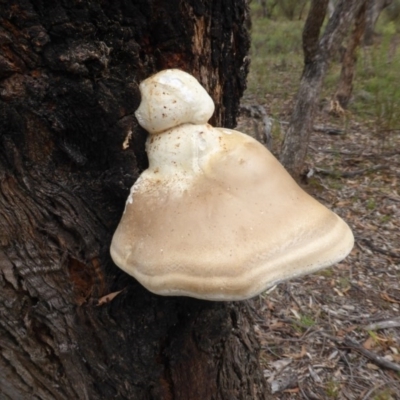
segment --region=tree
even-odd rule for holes
[[[322,84],[331,60],[360,7],[367,0],[357,0],[351,1],[339,0],[331,17],[328,22],[324,32],[320,39],[320,32],[326,13],[328,5],[328,0],[312,0],[304,28],[303,37],[304,67],[299,88],[290,120],[288,129],[285,136],[281,156],[281,162],[293,176],[298,176],[301,172],[305,159],[317,103],[320,95]]]
[[[346,49],[343,56],[341,72],[335,96],[335,100],[341,108],[346,108],[351,98],[353,87],[353,83],[357,59],[357,50],[361,42],[362,37],[365,31],[366,21],[367,4],[365,3],[360,8],[355,19],[355,26],[349,38]]]
[[[279,0],[278,4],[284,16],[290,20],[294,20],[295,16],[298,15],[300,20],[302,18],[302,14],[307,2],[306,0]]]
[[[346,108],[351,98],[356,67],[357,59],[357,51],[364,36],[364,45],[372,45],[373,41],[374,27],[379,16],[383,9],[390,5],[392,1],[390,0],[367,0],[361,7],[358,12],[355,19],[355,26],[350,36],[343,56],[341,72],[336,92],[334,96],[341,108]]]
[[[368,46],[373,44],[373,39],[375,26],[379,16],[384,9],[392,4],[393,0],[367,0],[366,9],[366,17],[364,39],[364,44]]]
[[[151,294],[113,264],[109,255],[110,240],[122,214],[129,189],[147,163],[144,150],[145,132],[138,126],[133,114],[140,101],[138,82],[158,70],[175,67],[191,72],[203,83],[218,105],[213,123],[230,127],[234,125],[239,99],[244,89],[247,69],[246,58],[249,42],[245,21],[248,11],[244,0],[95,1],[87,2],[72,0],[44,2],[39,0],[1,0],[0,12],[0,398],[5,399],[105,399],[265,399],[265,384],[258,362],[258,344],[254,334],[251,302],[233,303],[206,302],[187,298],[166,298]]]

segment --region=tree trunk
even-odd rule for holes
[[[77,1],[1,0],[0,12],[0,399],[179,399],[265,399],[265,384],[258,362],[258,346],[253,328],[251,302],[231,303],[206,302],[188,298],[162,297],[151,294],[113,264],[109,255],[110,240],[122,214],[129,189],[147,164],[144,148],[145,132],[138,126],[133,114],[140,101],[138,82],[158,70],[175,67],[191,72],[203,83],[217,104],[214,123],[233,127],[239,100],[245,86],[249,40],[244,24],[248,10],[244,0],[197,0]],[[107,302],[103,296],[118,294]],[[123,149],[125,139],[130,148]]]
[[[313,0],[308,14],[303,33],[303,46],[305,63],[295,103],[283,144],[281,156],[281,162],[294,177],[299,176],[301,172],[306,156],[315,113],[321,90],[322,83],[333,55],[337,49],[356,14],[365,0],[356,0],[352,1],[344,0],[339,1],[332,16],[329,20],[321,39],[319,39],[319,34],[328,5],[328,0]]]
[[[391,4],[393,0],[367,0],[366,21],[364,39],[364,45],[369,46],[373,44],[374,32],[376,23],[382,11]]]
[[[337,90],[335,94],[335,99],[342,108],[346,108],[351,98],[353,87],[353,83],[357,60],[357,50],[359,46],[365,30],[366,12],[366,4],[365,2],[359,10],[355,20],[355,26],[353,31],[349,38],[347,46],[343,56],[341,72]]]
[[[265,0],[260,0],[259,3],[261,6],[262,10],[262,14],[263,18],[267,18],[269,14],[268,12],[267,5],[267,1]]]
[[[333,14],[336,6],[336,0],[329,0],[328,7],[328,14],[329,18],[332,17]]]

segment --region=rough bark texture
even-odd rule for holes
[[[213,122],[232,128],[240,96],[244,89],[247,65],[245,59],[249,44],[248,34],[244,26],[247,10],[244,0],[188,0],[84,1],[0,0],[0,399],[7,399],[220,399],[265,399],[264,381],[258,365],[258,347],[253,329],[251,303],[214,303],[185,298],[166,298],[152,295],[114,265],[109,256],[110,239],[122,213],[129,189],[147,162],[144,150],[145,132],[139,128],[133,114],[140,101],[138,82],[157,70],[176,66],[192,73],[206,86],[218,106]],[[98,305],[98,298],[122,290],[112,301]],[[129,148],[123,151],[122,144],[130,134]]]
[[[367,8],[364,2],[357,15],[355,21],[355,26],[353,31],[349,38],[345,53],[344,54],[342,62],[341,74],[340,76],[337,90],[335,94],[335,98],[339,103],[342,108],[346,108],[351,98],[353,89],[353,83],[357,60],[357,50],[361,42],[361,40],[365,30],[366,12]]]
[[[305,26],[303,38],[305,53],[305,64],[289,125],[284,141],[281,156],[281,162],[294,177],[298,176],[301,172],[305,160],[315,112],[321,90],[322,83],[333,55],[337,49],[360,7],[367,0],[356,0],[352,1],[344,0],[339,1],[332,16],[329,20],[325,31],[320,39],[316,36],[319,32],[322,23],[320,15],[323,10],[320,0],[313,0],[310,9]],[[328,5],[328,1],[323,0],[325,11]],[[315,22],[320,27],[309,28]],[[318,46],[312,45],[318,40]]]

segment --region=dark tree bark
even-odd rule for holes
[[[309,12],[303,32],[303,46],[305,63],[295,103],[283,144],[281,156],[281,162],[294,177],[300,174],[305,160],[316,108],[320,95],[322,83],[331,60],[360,7],[367,0],[340,0],[336,6],[333,15],[329,20],[323,35],[319,39],[319,34],[328,5],[328,0],[312,0]]]
[[[341,72],[337,89],[334,98],[342,108],[346,108],[351,98],[353,90],[353,83],[357,60],[357,50],[361,42],[361,40],[365,30],[367,4],[365,2],[358,11],[355,21],[355,26],[349,38],[347,46],[343,56]]]
[[[253,328],[251,302],[219,303],[183,298],[169,298],[152,295],[113,264],[109,255],[110,240],[122,214],[129,189],[148,162],[144,151],[145,132],[138,126],[133,114],[140,101],[138,82],[158,70],[175,67],[191,72],[203,83],[218,105],[213,123],[233,127],[240,96],[244,90],[247,68],[245,58],[250,43],[244,22],[247,14],[245,0],[122,0],[118,1],[40,0],[0,0],[0,399],[203,399],[265,399],[265,384],[258,363],[258,346]],[[120,291],[110,302],[104,302],[104,296]],[[129,149],[123,150],[122,143],[129,137]]]
[[[304,57],[304,61],[305,65],[313,63],[318,53],[319,40],[320,32],[322,25],[325,19],[327,8],[329,1],[327,0],[321,1],[312,1],[310,8],[309,13],[306,20],[302,35],[302,41]]]

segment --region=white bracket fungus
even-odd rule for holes
[[[267,149],[249,136],[234,130],[212,127],[207,123],[214,110],[213,101],[194,77],[180,70],[164,70],[145,80],[140,86],[142,101],[136,115],[140,125],[150,133],[146,146],[150,167],[143,172],[132,188],[124,214],[112,240],[111,255],[117,265],[135,278],[150,291],[160,295],[187,296],[210,300],[240,300],[252,297],[282,281],[319,270],[342,260],[352,250],[354,238],[351,231],[345,222],[302,190]]]

